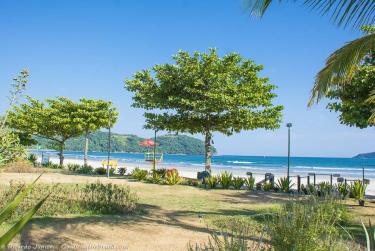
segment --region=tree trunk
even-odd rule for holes
[[[89,132],[87,131],[85,135],[85,141],[84,156],[84,166],[87,166],[88,164],[88,152],[89,140],[88,135],[89,137]]]
[[[211,146],[212,136],[211,132],[207,131],[205,135],[205,170],[211,173],[211,165],[212,151]]]
[[[60,166],[63,166],[64,158],[64,146],[65,142],[60,142],[59,156],[60,162]]]

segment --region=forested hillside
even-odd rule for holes
[[[172,134],[157,137],[157,143],[159,143],[158,150],[164,153],[179,154],[204,154],[204,144],[201,140],[184,135],[170,135]],[[142,152],[149,151],[152,149],[139,146],[139,142],[145,139],[134,135],[112,133],[111,149],[115,152]],[[97,132],[90,135],[89,151],[107,151],[108,136],[108,132]],[[66,150],[71,151],[83,151],[84,147],[84,136],[76,138],[66,141]],[[37,140],[42,148],[53,148],[48,140],[37,138]],[[215,148],[213,152],[217,152]]]

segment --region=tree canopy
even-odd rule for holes
[[[76,102],[64,97],[58,97],[55,99],[46,99],[45,102],[28,97],[29,103],[22,104],[9,113],[9,126],[20,133],[37,136],[50,140],[54,143],[51,146],[55,149],[59,150],[60,159],[60,163],[62,166],[64,160],[63,153],[66,141],[69,139],[80,136],[88,130],[96,130],[103,126],[101,119],[97,119],[96,116],[98,112],[96,106],[91,107],[94,112],[89,112],[90,109],[88,104],[93,102],[96,104],[100,103],[106,110],[102,114],[108,114],[108,108],[110,103],[99,102],[91,101],[83,99],[80,103]],[[116,112],[114,117],[117,118]],[[111,121],[115,123],[115,119]]]
[[[259,128],[272,129],[278,128],[280,123],[282,106],[273,106],[272,99],[277,96],[272,92],[276,87],[268,83],[268,79],[257,76],[263,67],[250,60],[245,60],[237,53],[230,53],[220,58],[215,49],[210,49],[209,53],[202,53],[196,52],[191,55],[187,52],[181,51],[173,57],[175,64],[168,64],[156,65],[150,70],[145,70],[135,73],[134,78],[126,80],[125,86],[129,91],[134,92],[133,107],[145,109],[146,127],[151,129],[192,133],[200,133],[205,135],[206,155],[206,169],[210,171],[211,161],[211,145],[213,132],[218,132],[228,135],[245,130],[250,130]]]
[[[328,104],[327,108],[332,111],[338,112],[340,113],[339,117],[340,123],[351,126],[355,126],[361,128],[365,128],[369,126],[373,126],[375,124],[370,119],[375,109],[375,103],[370,101],[371,93],[375,88],[375,58],[370,54],[365,60],[363,65],[356,70],[350,82],[341,87],[327,93],[328,98],[335,101]]]

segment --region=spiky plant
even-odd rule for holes
[[[0,250],[5,250],[6,247],[10,242],[24,227],[27,223],[33,216],[43,204],[49,196],[49,194],[41,200],[32,208],[24,215],[23,215],[19,221],[15,223],[12,227],[1,236],[0,237]],[[16,194],[8,204],[4,207],[0,213],[0,225],[4,223],[7,219],[17,208],[17,207],[21,202],[30,192],[33,188],[38,179],[42,176],[40,175],[36,180],[25,188],[21,187]]]

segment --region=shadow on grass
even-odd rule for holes
[[[219,216],[248,216],[260,214],[254,210],[218,210],[214,212],[197,212],[188,210],[174,211],[164,210],[157,206],[145,204],[141,204],[139,213],[128,215],[99,215],[56,217],[45,217],[32,219],[21,233],[20,244],[33,246],[38,245],[49,245],[54,246],[57,250],[62,249],[64,245],[70,245],[79,244],[79,240],[90,240],[102,241],[102,236],[95,231],[90,230],[90,227],[101,226],[112,230],[117,227],[119,232],[123,229],[131,230],[140,227],[146,231],[157,226],[162,227],[172,227],[205,234],[210,234],[211,230],[206,225],[206,217]],[[255,217],[254,220],[262,220]]]

